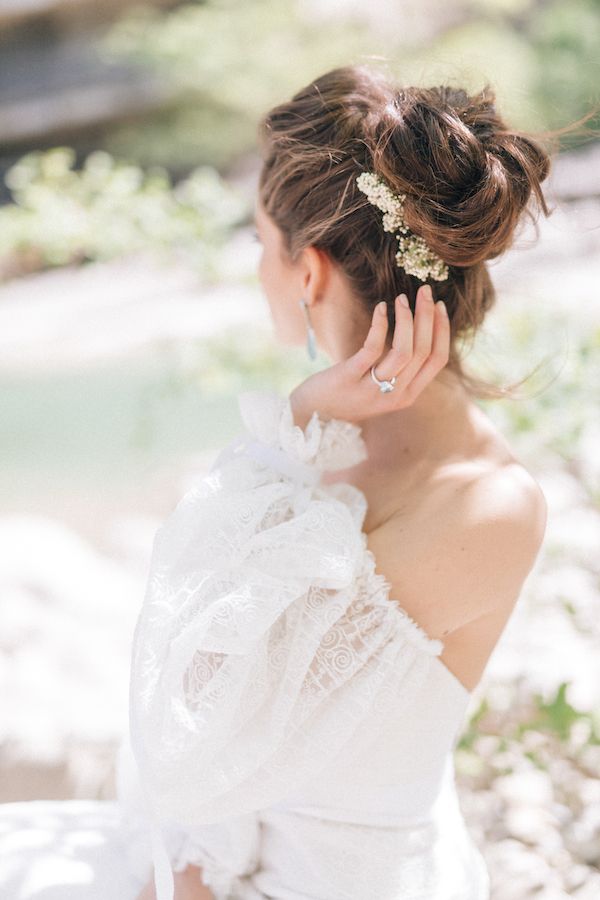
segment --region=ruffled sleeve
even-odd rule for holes
[[[319,485],[320,472],[351,467],[368,456],[358,425],[335,419],[323,421],[316,412],[304,430],[295,425],[289,400],[273,392],[247,391],[238,398],[245,431],[220,453],[209,473],[192,486],[156,533],[145,597],[134,636],[130,688],[130,734],[140,778],[158,821],[184,829],[188,836],[176,867],[193,860],[205,866],[204,881],[223,899],[237,877],[256,866],[259,840],[256,813],[298,789],[349,749],[367,714],[371,730],[388,719],[390,703],[425,674],[428,654],[439,653],[443,644],[428,639],[387,596],[388,583],[378,574],[361,526],[367,509],[364,494],[349,484]],[[236,866],[226,860],[234,824],[246,853]]]

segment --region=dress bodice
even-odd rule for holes
[[[448,768],[468,703],[468,693],[445,674],[448,670],[432,661],[427,673],[410,696],[403,696],[400,703],[390,705],[388,720],[379,733],[374,733],[368,728],[368,719],[356,735],[351,747],[334,759],[308,784],[276,804],[274,808],[308,812],[333,821],[352,821],[363,824],[416,824],[430,819],[433,805],[448,774]]]

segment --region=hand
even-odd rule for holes
[[[395,327],[391,349],[383,356],[388,328],[387,314],[384,307],[375,307],[371,324],[363,346],[349,358],[310,376],[292,391],[290,397],[295,423],[304,429],[315,410],[325,419],[333,418],[356,422],[388,412],[410,406],[448,361],[450,342],[450,328],[448,316],[442,302],[434,303],[430,285],[421,285],[417,293],[414,324],[411,309],[401,304],[398,296],[395,301]],[[397,376],[393,391],[382,393],[371,378],[370,369],[372,365],[380,382]]]
[[[173,872],[174,882],[174,900],[215,900],[214,895],[210,889],[203,882],[201,876],[201,868],[190,864],[182,872]],[[144,888],[135,900],[156,900],[156,894],[153,876],[150,881]]]

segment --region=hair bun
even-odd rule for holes
[[[499,255],[511,245],[518,222],[533,196],[547,215],[548,211],[540,185],[549,174],[550,160],[545,150],[530,137],[508,128],[495,109],[495,92],[487,85],[478,94],[470,95],[463,90],[444,86],[429,88],[403,88],[386,108],[383,126],[386,140],[377,135],[372,149],[376,167],[395,189],[407,194],[406,215],[409,227],[417,233],[451,265],[470,266]]]

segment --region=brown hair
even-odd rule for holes
[[[474,334],[497,297],[485,262],[509,249],[523,213],[536,220],[535,211],[551,214],[540,186],[550,171],[550,156],[534,138],[508,127],[495,108],[495,94],[488,84],[474,96],[453,87],[395,87],[384,74],[363,65],[334,68],[297,92],[291,99],[271,109],[258,126],[263,161],[259,182],[260,203],[283,234],[285,252],[294,262],[303,248],[313,245],[325,251],[344,273],[358,301],[370,313],[381,298],[388,300],[389,341],[395,325],[394,297],[404,291],[413,310],[421,281],[396,265],[397,242],[393,234],[383,230],[380,211],[359,191],[355,179],[363,171],[375,171],[394,191],[406,194],[405,219],[411,231],[421,237],[449,266],[449,278],[441,283],[428,279],[435,298],[445,300],[452,331],[449,364],[472,396],[485,397],[509,396],[525,379],[502,388],[465,373],[456,342]]]

